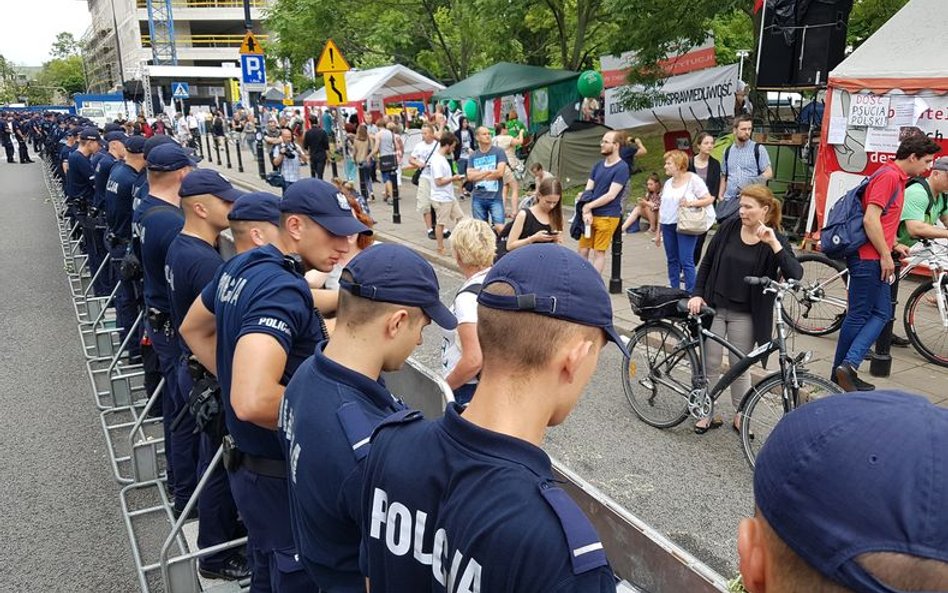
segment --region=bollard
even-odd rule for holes
[[[232,165],[231,160],[229,148],[229,139],[225,137],[224,140],[224,146],[226,161],[226,167],[229,169],[233,169]]]
[[[392,185],[393,221],[394,224],[401,224],[401,217],[399,205],[400,199],[399,194],[398,179],[401,173],[400,167],[395,170],[394,174],[396,177],[391,181]]]
[[[611,249],[612,253],[611,268],[611,274],[609,282],[609,294],[622,294],[621,264],[623,241],[623,233],[620,224],[616,229],[613,235]]]
[[[901,266],[901,256],[893,252],[892,256],[895,266],[894,273],[894,281],[890,287],[892,312],[890,317],[876,341],[870,364],[870,374],[875,377],[888,377],[891,373],[892,362],[891,353],[891,341],[895,317],[896,307],[898,302],[899,277]]]
[[[238,167],[238,172],[243,173],[244,171],[242,160],[241,142],[239,140],[235,145],[236,155]]]
[[[221,166],[222,164],[220,152],[220,144],[218,139],[215,135],[214,140],[214,148],[216,156],[217,166]]]
[[[258,166],[258,171],[260,179],[266,179],[266,172],[264,163],[263,134],[259,130],[256,134],[256,158]]]
[[[210,163],[212,162],[211,151],[211,145],[210,134],[205,134],[205,138],[207,147],[207,151],[205,156],[206,160]]]

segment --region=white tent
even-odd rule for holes
[[[354,70],[346,73],[347,100],[349,104],[366,102],[375,96],[381,96],[383,100],[409,98],[416,99],[428,96],[446,87],[402,65],[397,64],[365,70]],[[309,105],[322,106],[326,104],[326,91],[325,86],[303,97],[305,104]]]
[[[820,228],[826,214],[838,198],[893,157],[904,127],[916,127],[940,143],[945,152],[948,148],[948,64],[944,57],[944,23],[948,21],[948,0],[911,0],[830,73],[821,134],[821,144],[814,176],[814,199],[811,205],[809,228]],[[865,117],[853,117],[867,112],[876,114],[870,126]],[[854,104],[860,105],[858,112],[851,109]]]

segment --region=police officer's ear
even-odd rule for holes
[[[575,336],[564,344],[564,348],[560,352],[561,367],[560,372],[564,379],[568,383],[573,383],[579,379],[579,373],[590,356],[595,354],[594,343],[584,334],[580,334]]]
[[[283,227],[295,241],[300,241],[302,237],[303,231],[305,224],[301,215],[295,214],[288,214],[283,222]]]
[[[739,570],[742,577],[744,588],[750,593],[765,593],[767,589],[767,566],[770,555],[765,538],[764,528],[767,529],[759,517],[744,518],[739,524],[738,535]]]
[[[406,309],[400,307],[398,308],[393,308],[386,317],[385,330],[387,338],[392,339],[396,338],[400,332],[407,332],[412,320],[410,314]]]

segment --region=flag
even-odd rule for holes
[[[755,0],[754,8],[753,10],[754,14],[756,14],[763,8],[764,4],[764,0]]]
[[[315,63],[313,58],[310,58],[304,62],[303,67],[303,74],[308,78],[316,80],[315,79],[316,74],[315,69]]]

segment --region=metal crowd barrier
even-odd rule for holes
[[[66,276],[73,300],[82,348],[115,479],[122,485],[119,498],[142,593],[230,593],[247,590],[250,582],[203,582],[198,575],[198,560],[205,555],[246,545],[246,537],[205,549],[198,549],[195,542],[197,523],[186,519],[207,483],[210,472],[222,462],[222,451],[218,450],[179,519],[173,518],[173,502],[166,488],[162,419],[151,415],[163,388],[163,379],[152,394],[145,393],[144,372],[140,364],[130,364],[123,359],[130,337],[121,342],[111,307],[116,291],[107,297],[94,297],[91,287],[96,275],[103,272],[107,259],[95,272],[87,269],[88,259],[81,251],[75,228],[66,217],[62,187],[47,167],[45,180],[51,202],[56,210]],[[553,460],[554,473],[597,528],[612,566],[621,580],[620,592],[679,593],[726,593],[725,579],[557,461]],[[387,387],[397,396],[430,419],[439,418],[454,395],[440,376],[411,358],[401,370],[383,374]],[[229,234],[224,235],[220,251],[228,257],[234,253]],[[127,335],[133,336],[142,319],[141,314]]]

